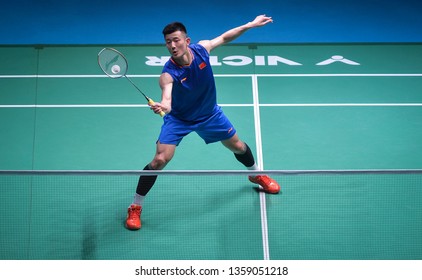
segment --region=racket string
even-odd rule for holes
[[[112,78],[120,78],[126,75],[128,68],[128,64],[126,58],[118,51],[114,49],[110,48],[103,48],[98,55],[98,62],[103,72],[108,76]]]
[[[128,63],[126,57],[120,52],[115,49],[111,48],[103,48],[98,54],[98,63],[103,72],[110,78],[118,78],[125,77],[145,98],[150,105],[155,102],[145,94],[130,78],[126,76],[128,69]],[[163,117],[165,114],[162,110],[159,114]]]

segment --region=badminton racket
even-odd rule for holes
[[[98,54],[98,63],[103,72],[109,77],[115,79],[124,77],[144,96],[150,106],[156,105],[155,102],[142,91],[130,78],[126,76],[128,69],[128,62],[126,58],[122,53],[117,50],[113,48],[103,48]],[[162,111],[158,114],[162,117],[166,114]]]

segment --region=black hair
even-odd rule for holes
[[[177,31],[181,31],[187,34],[187,31],[185,26],[180,22],[173,22],[165,26],[162,32],[165,37],[167,35],[173,33]]]

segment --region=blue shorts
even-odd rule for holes
[[[163,144],[172,144],[177,146],[185,136],[194,131],[204,140],[206,144],[226,140],[235,135],[236,130],[220,108],[213,115],[203,120],[196,122],[189,122],[180,120],[169,114],[164,117],[164,123],[162,126],[158,141]]]

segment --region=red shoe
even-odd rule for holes
[[[249,176],[249,181],[256,184],[260,185],[264,190],[264,191],[268,193],[275,194],[279,193],[280,189],[280,187],[278,183],[267,175],[259,175],[255,176]]]
[[[128,209],[128,213],[126,221],[126,226],[128,229],[135,230],[139,230],[141,227],[141,221],[140,216],[142,211],[142,207],[139,205],[132,204]]]

